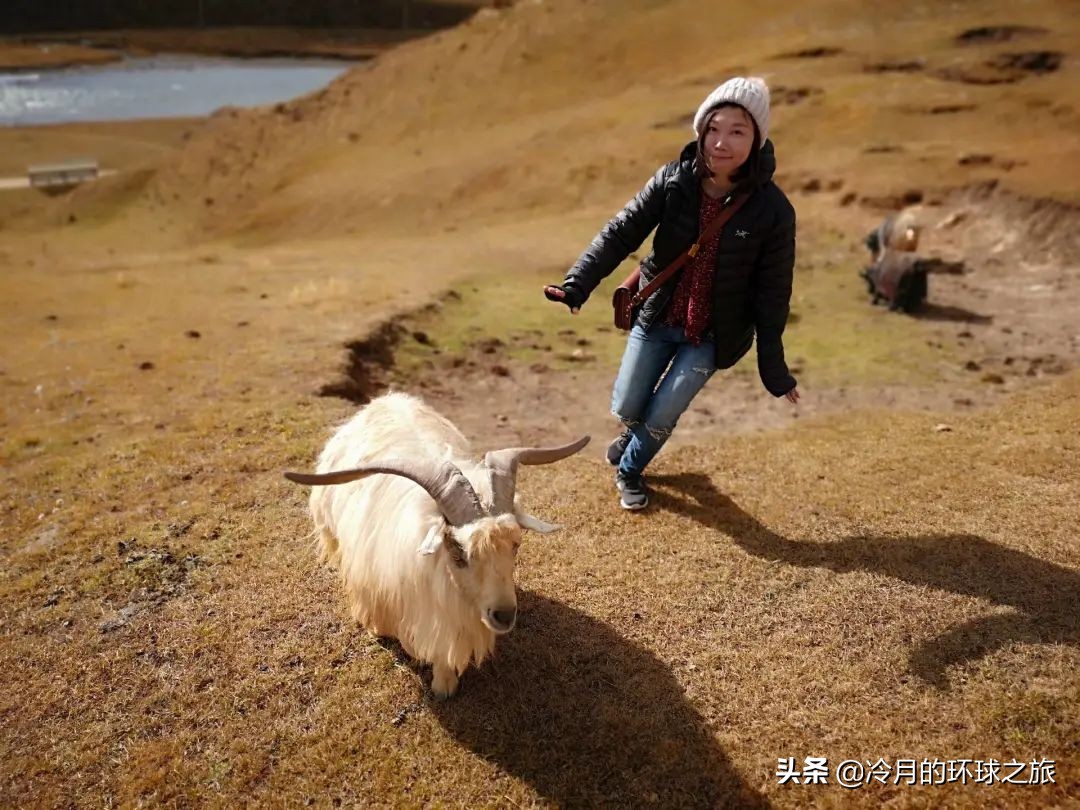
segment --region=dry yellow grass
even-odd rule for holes
[[[0,70],[21,70],[55,68],[64,68],[79,65],[97,65],[117,61],[123,57],[120,53],[79,45],[50,43],[36,44],[0,36]]]
[[[197,122],[183,119],[167,119],[121,122],[85,123],[40,127],[16,127],[0,129],[0,176],[23,176],[29,164],[64,161],[75,156],[96,158],[102,168],[129,171],[143,169],[178,149]],[[28,194],[23,198],[41,203],[41,193]]]
[[[820,85],[824,96],[776,108],[778,153],[789,182],[844,180],[842,190],[794,196],[805,229],[797,307],[808,378],[823,389],[867,378],[852,352],[835,352],[824,335],[875,328],[837,267],[880,211],[836,204],[849,189],[868,196],[962,185],[994,169],[958,167],[960,153],[984,151],[1026,162],[1001,177],[1013,190],[1075,201],[1078,178],[1056,169],[1075,158],[1071,113],[1052,113],[1076,94],[1075,23],[1053,2],[1002,12],[980,1],[956,9],[865,11],[855,3],[733,12],[728,22],[746,50],[721,52],[688,12],[696,3],[532,3],[400,49],[281,114],[269,110],[217,116],[180,144],[165,126],[145,136],[170,153],[153,169],[150,146],[129,164],[144,170],[6,218],[0,280],[0,561],[0,797],[10,806],[106,805],[441,806],[722,806],[1068,807],[1080,800],[1080,556],[1075,542],[1080,375],[1010,378],[1011,395],[969,412],[860,408],[749,436],[706,432],[657,459],[655,508],[640,516],[621,512],[599,446],[557,468],[523,471],[520,489],[532,512],[569,525],[561,535],[528,541],[520,560],[521,623],[448,705],[425,698],[425,675],[351,624],[334,574],[315,565],[303,490],[282,480],[280,470],[306,466],[350,404],[313,395],[337,376],[344,343],[470,279],[489,279],[490,308],[529,305],[524,285],[565,264],[685,133],[653,125],[688,113],[718,76],[741,64],[785,86]],[[1056,760],[1056,785],[820,787],[777,784],[777,757]],[[861,62],[919,54],[935,67],[977,58],[950,42],[955,32],[986,23],[1033,23],[1054,29],[1038,41],[1002,44],[1000,50],[1066,49],[1059,72],[989,89],[906,74],[864,74]],[[897,351],[924,358],[927,340],[953,335],[935,322],[881,321]],[[524,325],[556,334],[569,321],[537,296],[535,313],[485,320],[485,336]],[[493,403],[446,400],[447,407],[478,413],[469,429],[480,450],[517,434],[490,425]],[[602,352],[579,383],[606,395],[614,358]],[[949,376],[929,361],[903,377],[916,396]],[[449,307],[437,322],[447,350],[468,326]],[[814,61],[773,57],[816,45],[843,47],[844,54]],[[909,105],[979,103],[969,114],[905,113]],[[905,154],[862,154],[883,136],[905,140]],[[1075,284],[1075,254],[1047,254]],[[576,414],[535,410],[570,432]],[[419,355],[412,384],[431,380]],[[460,306],[485,316],[471,292]],[[772,407],[755,388],[752,410]]]

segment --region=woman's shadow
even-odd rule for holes
[[[685,696],[667,666],[649,650],[620,636],[609,625],[534,592],[520,593],[518,629],[500,641],[493,660],[464,676],[457,696],[431,708],[442,724],[460,743],[528,783],[543,796],[562,806],[769,807],[768,802],[743,781]]]
[[[772,561],[777,560],[794,566],[824,568],[838,573],[865,571],[889,576],[912,584],[984,599],[995,604],[1016,608],[1014,613],[989,615],[970,620],[917,647],[908,657],[913,673],[941,688],[947,687],[946,668],[982,657],[1013,641],[1080,645],[1080,573],[969,534],[933,535],[901,538],[855,536],[832,542],[792,541],[767,528],[716,489],[708,477],[694,472],[674,475],[652,475],[651,482],[680,492],[685,498],[657,489],[654,501],[660,508],[689,516],[705,526],[732,536],[734,542],[750,554]]]

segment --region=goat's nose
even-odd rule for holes
[[[510,628],[514,623],[516,619],[517,607],[498,609],[491,612],[497,624],[503,627]]]

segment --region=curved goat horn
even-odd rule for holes
[[[485,453],[484,463],[492,472],[493,505],[492,514],[503,514],[512,512],[516,484],[517,464],[536,465],[553,463],[564,459],[578,452],[587,445],[591,437],[587,435],[572,443],[558,447],[542,448],[509,448]]]
[[[403,459],[388,459],[365,465],[356,468],[320,474],[310,474],[290,472],[283,473],[287,479],[301,484],[322,486],[348,483],[378,473],[402,476],[421,486],[435,501],[447,521],[454,526],[461,526],[477,519],[483,514],[480,502],[471,484],[462,472],[450,461],[415,461]]]

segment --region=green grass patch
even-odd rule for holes
[[[571,316],[565,307],[548,302],[541,293],[543,284],[561,281],[563,269],[533,270],[513,274],[484,272],[459,285],[440,306],[409,318],[407,333],[395,353],[396,372],[404,379],[445,364],[447,357],[461,357],[494,343],[499,362],[527,364],[542,362],[554,369],[581,368],[585,362],[611,369],[619,364],[626,336],[611,325],[610,293],[634,265],[629,259],[598,287],[578,316]],[[938,380],[942,366],[958,362],[950,349],[931,346],[929,326],[916,318],[870,305],[859,271],[863,257],[857,248],[834,233],[826,232],[801,242],[785,345],[788,359],[797,377],[818,387],[891,384],[926,384]],[[756,364],[751,355],[733,370],[739,375],[757,375]]]
[[[440,358],[462,356],[499,341],[496,345],[500,360],[526,364],[543,361],[553,369],[579,368],[590,362],[612,367],[620,361],[626,336],[612,325],[610,298],[615,287],[635,265],[629,259],[595,290],[587,303],[577,315],[572,315],[565,306],[547,301],[542,292],[543,285],[561,282],[566,268],[536,269],[515,273],[486,273],[475,276],[454,288],[454,293],[444,299],[439,307],[411,317],[407,324],[409,333],[397,348],[395,362],[398,373],[407,376],[438,362]],[[415,339],[422,332],[426,340]]]
[[[861,248],[839,243],[826,233],[820,241],[816,239],[801,245],[792,298],[792,316],[785,334],[785,350],[790,363],[800,368],[799,376],[816,386],[928,384],[938,380],[943,365],[958,363],[953,350],[931,346],[931,333],[927,323],[909,315],[890,312],[884,307],[870,305],[864,282],[858,275],[865,259]]]

